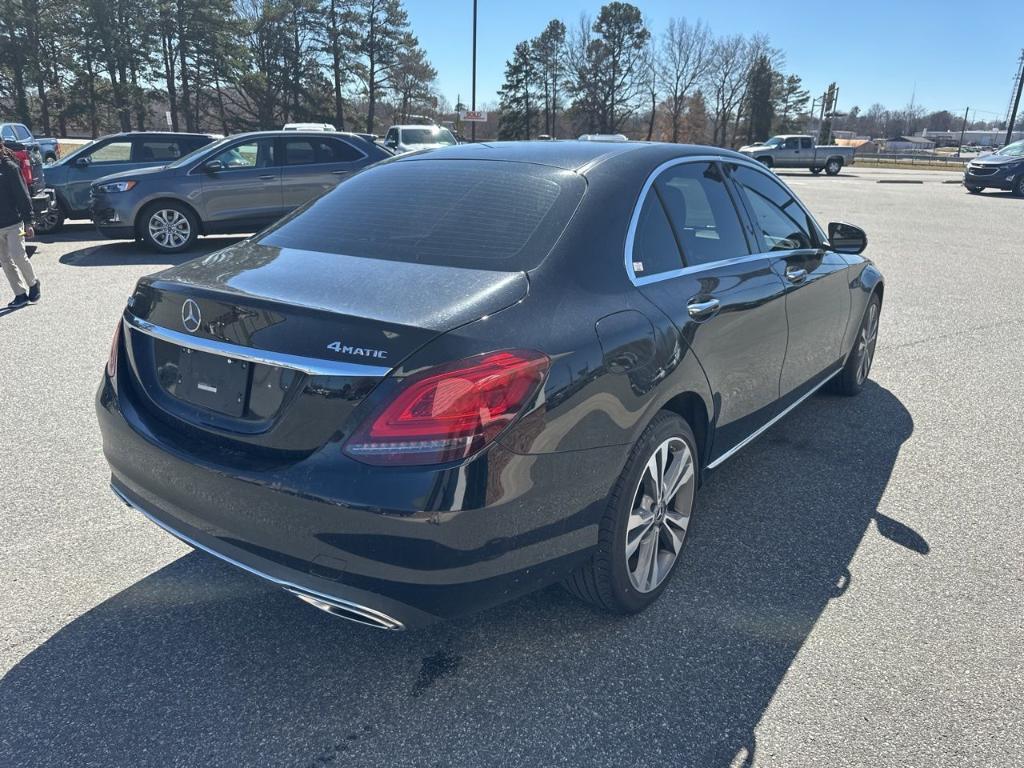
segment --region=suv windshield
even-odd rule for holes
[[[1012,157],[1024,157],[1024,141],[1020,141],[1010,144],[995,152],[996,155]]]
[[[396,261],[496,270],[525,271],[539,265],[565,228],[582,198],[586,185],[583,178],[569,171],[523,163],[437,159],[385,162],[352,177],[296,214],[287,218],[257,241],[264,245]]]
[[[421,128],[401,129],[401,142],[404,144],[428,144],[455,145],[457,142],[452,134],[446,128],[427,127]]]

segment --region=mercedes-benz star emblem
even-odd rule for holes
[[[201,312],[197,303],[191,299],[186,299],[182,306],[181,315],[184,327],[188,332],[193,333],[198,330],[201,324]]]

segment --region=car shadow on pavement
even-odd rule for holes
[[[816,396],[721,468],[704,488],[685,558],[661,599],[640,616],[616,617],[592,611],[556,586],[466,619],[405,633],[384,633],[336,620],[202,553],[187,554],[72,621],[28,655],[0,681],[0,764],[13,766],[88,765],[456,766],[569,764],[623,766],[659,764],[706,767],[751,765],[756,757],[755,728],[824,608],[858,588],[849,565],[864,535],[883,534],[911,565],[929,550],[919,533],[876,511],[903,443],[913,433],[912,417],[892,393],[870,382],[858,398]]]
[[[113,241],[99,245],[94,245],[66,253],[59,260],[61,264],[79,267],[96,267],[138,265],[167,266],[180,264],[191,259],[205,255],[239,242],[242,238],[233,236],[204,238],[197,240],[194,246],[185,252],[176,254],[165,254],[154,252],[143,244],[131,241]]]

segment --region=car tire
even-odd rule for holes
[[[185,205],[172,201],[157,201],[143,210],[139,216],[138,231],[145,243],[151,248],[162,253],[177,253],[185,251],[193,245],[198,236],[199,223],[193,211]]]
[[[598,545],[592,557],[565,581],[566,588],[580,599],[608,612],[622,614],[639,612],[655,601],[668,584],[688,537],[687,533],[695,506],[698,472],[696,441],[688,423],[676,413],[662,411],[657,414],[635,444],[609,498],[599,529]],[[665,488],[667,475],[667,484],[676,483],[676,492]]]
[[[34,219],[34,228],[37,234],[44,235],[56,234],[63,226],[65,221],[65,215],[63,210],[58,203],[52,210],[48,211],[44,214],[36,215]]]
[[[877,293],[872,295],[865,312],[852,349],[841,371],[830,380],[826,390],[838,395],[853,396],[859,393],[867,380],[873,362],[877,340],[880,316],[881,301]]]
[[[769,156],[765,157],[758,158],[758,161],[762,163],[766,168],[773,168],[774,162],[772,157]]]
[[[825,173],[830,176],[834,176],[838,175],[843,165],[842,161],[837,159],[830,159],[825,166]]]
[[[819,167],[812,167],[809,169],[811,173],[815,175],[819,175],[822,171],[823,169]]]
[[[973,185],[965,185],[968,192],[972,194],[978,194],[982,192],[984,188],[979,186]]]
[[[1013,194],[1019,197],[1024,197],[1024,172],[1018,178],[1014,184],[1013,190]]]

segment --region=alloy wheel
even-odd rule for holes
[[[695,469],[692,453],[686,441],[679,437],[672,437],[661,443],[650,457],[638,482],[626,528],[625,547],[627,569],[632,586],[642,593],[651,592],[663,582],[670,572],[682,548],[692,512],[695,488]]]
[[[176,249],[182,247],[191,237],[191,226],[186,216],[178,210],[172,209],[161,209],[154,212],[148,221],[148,232],[153,241],[159,246],[169,249]]]
[[[872,302],[869,307],[868,314],[858,336],[858,351],[859,363],[857,371],[857,385],[863,384],[867,379],[873,360],[877,339],[879,317],[878,312],[878,306],[877,302]]]

